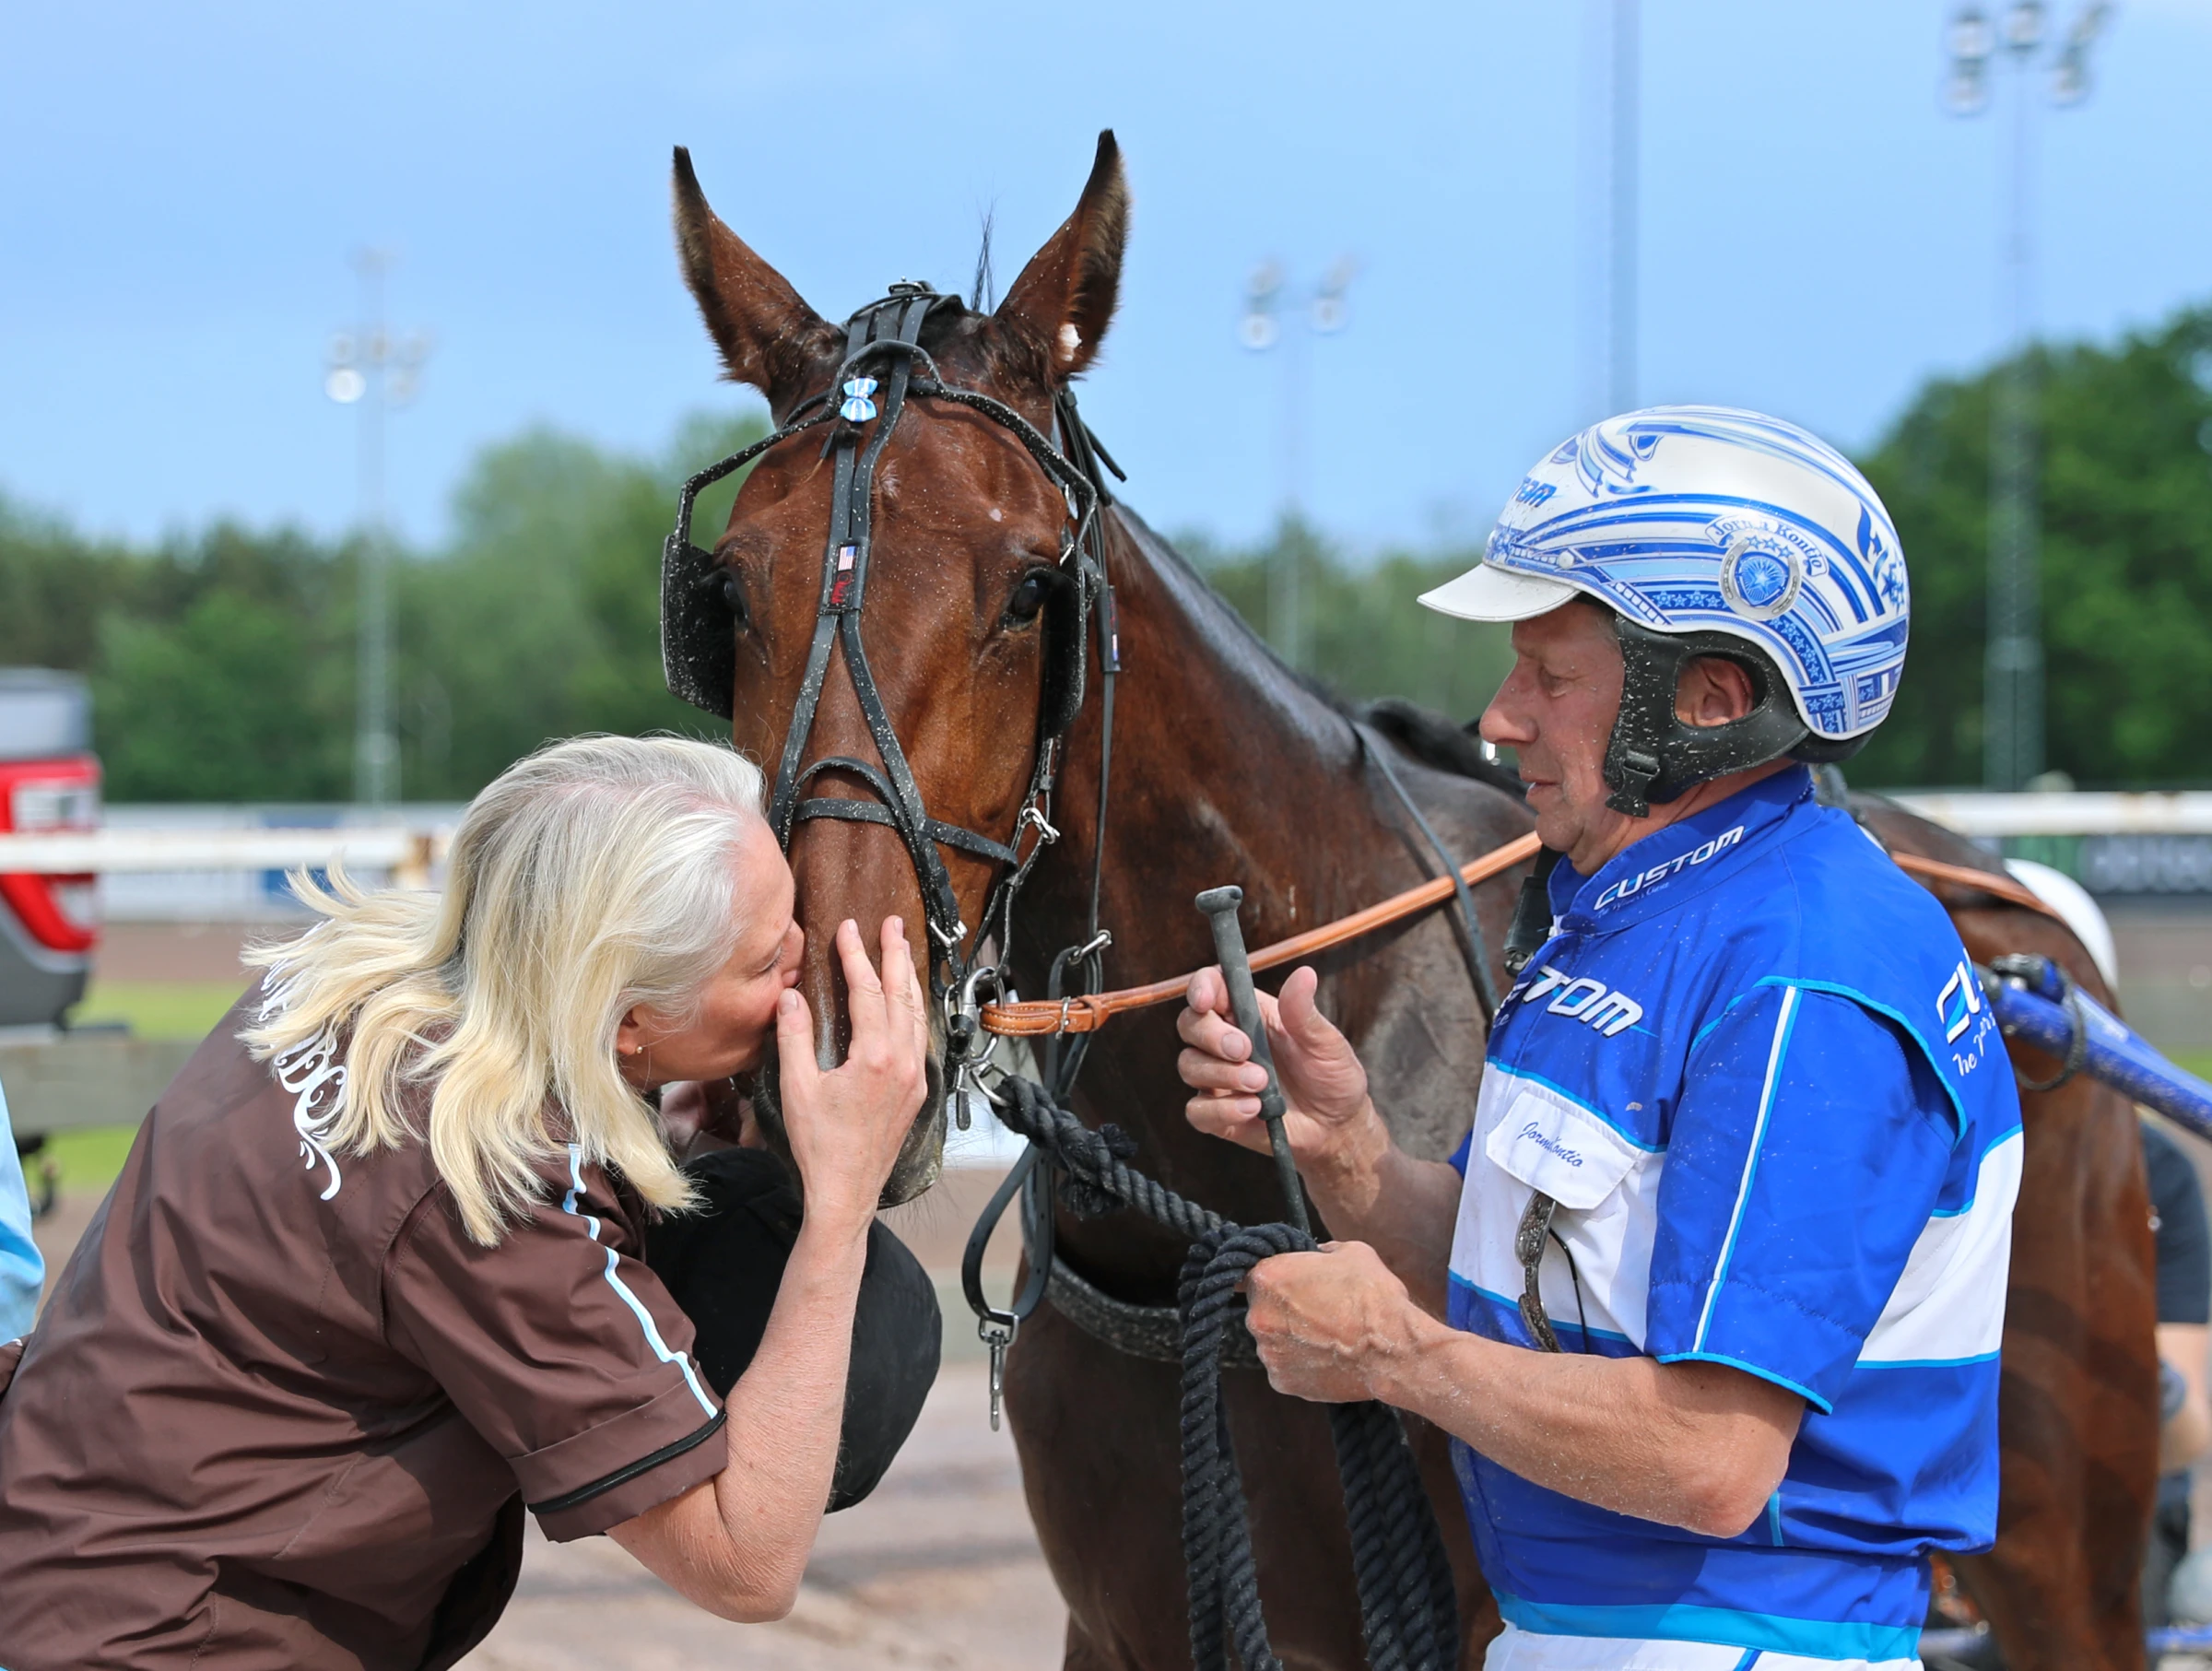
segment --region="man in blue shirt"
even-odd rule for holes
[[[1471,1134],[1447,1167],[1394,1147],[1348,1044],[1314,1006],[1315,976],[1301,969],[1265,1007],[1301,1171],[1337,1243],[1263,1264],[1250,1280],[1250,1324],[1277,1386],[1318,1400],[1381,1397],[1450,1431],[1473,1537],[1507,1625],[1488,1656],[1489,1671],[1732,1671],[1914,1665],[1931,1551],[1987,1548],[1995,1533],[1997,1359],[2021,1146],[2017,1092],[1999,1033],[1948,919],[1845,815],[1816,802],[1808,764],[1845,758],[1888,711],[1903,656],[1909,594],[1896,535],[1874,492],[1844,459],[1793,425],[1725,408],[1659,408],[1606,421],[1560,446],[1524,478],[1477,568],[1423,600],[1453,615],[1514,621],[1515,666],[1481,722],[1486,739],[1515,750],[1547,855],[1523,909],[1533,950],[1495,1019]],[[1261,1149],[1254,1069],[1213,971],[1196,977],[1181,1024],[1194,1124]]]
[[[0,1347],[29,1332],[43,1280],[43,1259],[32,1238],[30,1207],[26,1183],[12,1135],[4,1091],[0,1093]]]

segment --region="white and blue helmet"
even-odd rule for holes
[[[1796,425],[1753,412],[1713,406],[1665,406],[1609,418],[1566,441],[1526,474],[1495,526],[1479,566],[1422,596],[1425,605],[1465,619],[1517,620],[1541,614],[1582,594],[1606,606],[1619,618],[1633,675],[1637,647],[1662,638],[1700,641],[1667,649],[1670,675],[1686,654],[1728,653],[1730,638],[1763,653],[1746,664],[1775,674],[1794,712],[1794,738],[1762,757],[1843,758],[1888,714],[1906,657],[1910,593],[1901,547],[1888,514],[1865,479],[1841,454]],[[1668,800],[1698,777],[1657,768],[1645,777],[1653,799]],[[1666,678],[1665,723],[1646,715],[1653,748],[1672,724],[1673,681]],[[1780,739],[1778,711],[1759,730],[1767,746]],[[1691,735],[1695,753],[1712,757],[1715,738]]]

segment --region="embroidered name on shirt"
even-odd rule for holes
[[[1739,824],[1697,848],[1653,866],[1635,877],[1618,881],[1601,893],[1593,910],[1600,911],[1631,897],[1644,888],[1688,866],[1701,865],[1742,840],[1746,832],[1745,827]]]
[[[1642,1006],[1621,991],[1609,991],[1606,983],[1587,977],[1573,979],[1551,965],[1540,966],[1538,978],[1528,984],[1523,1002],[1531,1005],[1553,994],[1546,1012],[1582,1021],[1609,1038],[1640,1022],[1645,1013]]]
[[[1580,1151],[1564,1146],[1556,1139],[1543,1133],[1533,1120],[1525,1124],[1515,1141],[1532,1141],[1567,1164],[1578,1168],[1583,1165],[1583,1158]]]

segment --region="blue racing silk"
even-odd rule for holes
[[[1780,1489],[1747,1533],[1723,1540],[1618,1514],[1543,1489],[1459,1444],[1454,1456],[1476,1545],[1507,1621],[1536,1634],[1721,1644],[1827,1661],[1912,1660],[1927,1602],[1926,1552],[1986,1549],[1996,1533],[1998,1355],[2022,1140],[2017,1092],[2002,1041],[1950,921],[1843,813],[1816,804],[1809,771],[1795,766],[1632,845],[1588,878],[1562,862],[1551,875],[1552,935],[1500,1006],[1471,1135],[1454,1159],[1465,1178],[1451,1262],[1450,1322],[1487,1337],[1530,1348],[1514,1234],[1535,1191],[1559,1202],[1539,1272],[1540,1295],[1563,1350],[1727,1364],[1797,1393],[1807,1407]]]
[[[0,1345],[29,1333],[33,1321],[44,1275],[42,1257],[32,1237],[30,1208],[27,1187],[13,1138],[4,1091],[0,1091]]]

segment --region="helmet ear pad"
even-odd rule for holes
[[[1622,697],[1603,767],[1610,807],[1631,817],[1647,816],[1653,804],[1672,802],[1696,783],[1792,756],[1823,761],[1843,759],[1857,750],[1858,738],[1841,743],[1816,737],[1798,714],[1778,669],[1762,650],[1732,634],[1710,630],[1683,633],[1659,633],[1616,613],[1615,626],[1624,663]],[[1719,726],[1690,725],[1677,717],[1677,705],[1681,672],[1689,660],[1710,656],[1726,660],[1745,669],[1754,689],[1751,712]]]

